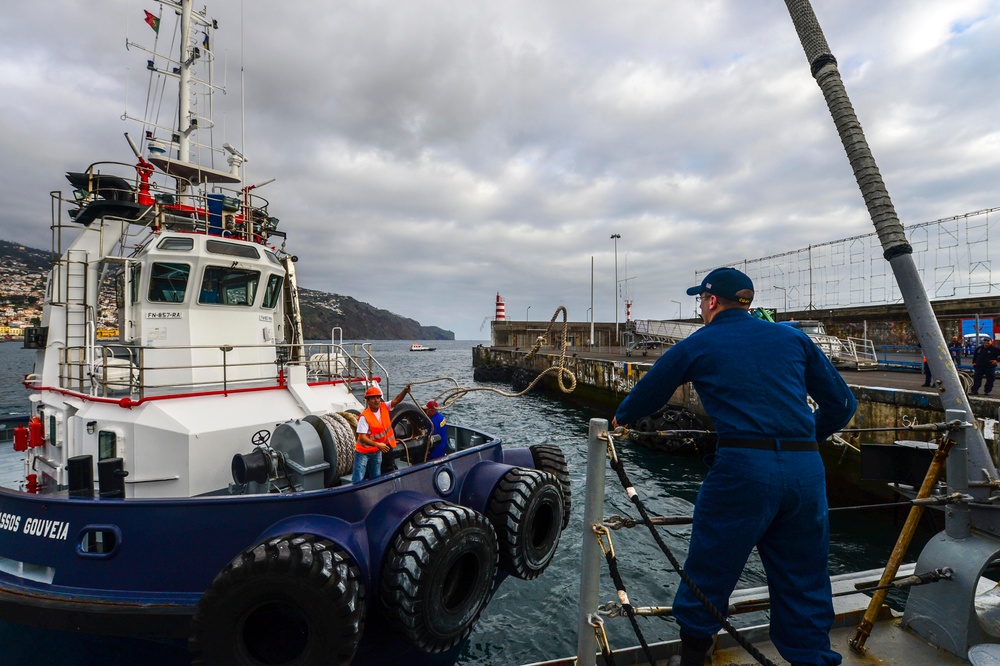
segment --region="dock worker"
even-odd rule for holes
[[[436,434],[439,438],[438,443],[428,453],[427,459],[430,460],[442,457],[446,454],[448,440],[447,435],[446,420],[443,414],[438,411],[439,405],[435,400],[427,401],[424,411],[427,416],[430,420],[433,427],[432,436]]]
[[[398,405],[410,391],[411,387],[408,383],[399,394],[387,406],[382,399],[382,392],[378,385],[373,385],[366,389],[365,396],[366,407],[359,416],[356,431],[357,435],[352,482],[356,483],[366,479],[375,479],[381,474],[382,454],[390,451],[397,446],[391,421],[391,409]]]
[[[969,395],[978,395],[979,389],[985,377],[984,395],[990,395],[994,385],[996,368],[1000,357],[1000,350],[995,345],[991,338],[985,338],[980,346],[975,349],[972,361],[974,370],[973,383]]]
[[[963,349],[963,346],[958,336],[953,336],[949,345],[949,350],[952,361],[957,367],[960,363]]]
[[[631,424],[661,408],[680,385],[691,381],[718,433],[718,449],[706,459],[711,466],[697,496],[689,547],[684,569],[694,584],[722,614],[755,545],[766,571],[771,603],[770,638],[783,658],[795,665],[833,666],[841,663],[841,655],[831,649],[828,633],[835,619],[828,570],[829,532],[824,467],[816,444],[846,426],[858,405],[850,389],[818,346],[802,331],[753,318],[748,311],[755,293],[751,279],[739,270],[721,267],[708,273],[700,284],[688,289],[686,294],[698,296],[704,326],[666,351],[619,405],[612,426]],[[671,658],[670,666],[701,666],[721,624],[683,581],[672,604],[679,627],[683,654]],[[817,403],[814,412],[807,402],[807,394]]]

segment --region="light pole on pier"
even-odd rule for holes
[[[615,290],[615,298],[614,302],[615,310],[615,341],[617,344],[619,340],[618,325],[618,277],[617,246],[617,240],[621,238],[620,234],[614,234],[609,237],[614,240],[615,256],[615,282],[614,286]]]
[[[593,343],[594,328],[593,315],[593,308],[591,307],[587,309],[587,314],[588,322],[590,325],[590,335],[588,339],[588,347],[592,347]]]
[[[682,309],[681,307],[682,305],[680,301],[671,299],[671,302],[676,303],[678,306],[678,320],[682,319]]]
[[[594,318],[594,257],[592,254],[591,261],[591,307],[589,308],[590,316],[590,332],[589,345],[592,347],[594,343],[594,335],[595,331]]]
[[[526,309],[526,325],[529,319],[528,314],[529,310],[530,312],[530,307],[532,306],[528,305]]]
[[[787,312],[787,293],[786,288],[774,285],[773,286],[774,289],[779,289],[783,292],[784,300],[784,306],[783,313]]]

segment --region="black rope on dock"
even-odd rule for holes
[[[741,646],[763,666],[777,666],[770,660],[736,630],[725,615],[709,600],[691,578],[687,575],[679,561],[662,539],[659,533],[651,523],[651,519],[628,476],[621,461],[615,452],[612,435],[608,432],[609,456],[609,461],[631,501],[636,507],[655,542],[684,582],[709,612],[733,638]]]

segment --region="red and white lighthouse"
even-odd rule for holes
[[[498,291],[496,299],[495,321],[503,321],[506,319],[505,314],[505,303]]]

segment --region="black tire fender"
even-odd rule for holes
[[[408,402],[401,402],[391,410],[390,420],[394,430],[394,434],[397,440],[412,437],[417,429],[425,431],[428,429],[428,420],[423,411],[414,405]]]
[[[569,525],[572,500],[572,495],[568,465],[564,454],[558,445],[534,445],[529,447],[535,467],[544,472],[549,472],[555,476],[562,492],[563,505],[562,530]]]
[[[534,469],[516,467],[507,471],[498,482],[491,495],[486,514],[497,533],[500,566],[511,575],[526,580],[534,579],[543,573],[552,560],[560,539],[563,508],[562,494],[559,482],[553,474]]]
[[[217,666],[239,666],[273,664],[308,666],[315,664],[349,664],[353,658],[363,631],[366,610],[364,586],[357,566],[346,552],[330,541],[310,534],[289,534],[266,540],[243,551],[220,572],[200,600],[192,622],[192,635],[188,648],[197,654],[193,663]]]
[[[425,505],[406,520],[394,538],[383,563],[380,588],[380,595],[383,611],[390,624],[418,649],[430,653],[442,652],[456,646],[469,635],[490,597],[497,568],[497,540],[493,527],[484,516],[469,508],[439,501]]]

